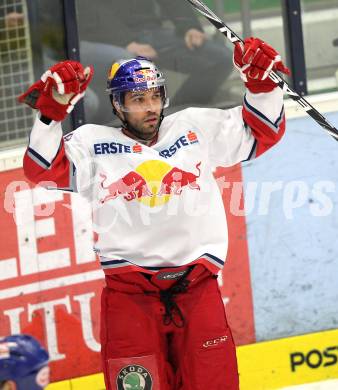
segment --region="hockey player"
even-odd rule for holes
[[[234,53],[234,63],[247,87],[242,106],[227,110],[191,108],[164,117],[163,111],[168,102],[164,76],[152,62],[144,58],[123,60],[113,64],[108,74],[108,89],[113,109],[122,122],[121,129],[88,124],[63,137],[61,123],[85,91],[93,71],[69,60],[56,65],[18,99],[39,110],[24,159],[24,172],[32,182],[53,181],[58,189],[66,189],[80,193],[92,203],[94,224],[98,232],[98,239],[95,245],[106,277],[106,286],[102,294],[101,321],[102,362],[107,389],[128,389],[131,383],[140,388],[162,390],[235,390],[239,388],[235,348],[217,282],[217,274],[224,264],[228,244],[226,219],[221,195],[212,173],[215,166],[231,166],[242,161],[258,157],[281,139],[285,129],[282,91],[267,77],[271,69],[288,73],[277,52],[258,38],[247,38],[244,44],[237,44]]]
[[[49,372],[48,361],[49,357],[46,351],[35,338],[29,335],[13,335],[0,339],[0,390],[40,390],[45,388],[49,383]]]

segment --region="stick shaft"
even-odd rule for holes
[[[305,99],[301,96],[288,85],[286,81],[275,72],[271,71],[269,75],[270,79],[277,83],[280,88],[295,101],[324,129],[338,142],[338,130],[334,126],[330,124],[324,116],[318,111]],[[200,0],[187,0],[197,11],[205,17],[230,41],[234,44],[237,42],[243,42],[243,40],[234,32],[216,15]]]

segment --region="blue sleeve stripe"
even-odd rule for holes
[[[246,96],[244,96],[244,100],[243,105],[248,112],[250,112],[261,121],[264,123],[269,127],[276,133],[278,133],[279,126],[283,118],[284,114],[284,107],[283,105],[279,116],[275,122],[273,122],[267,118],[264,114],[259,111],[254,107],[249,104],[246,98]]]
[[[243,162],[248,161],[256,157],[257,144],[257,140],[255,139],[252,147],[248,157],[247,158],[247,159],[241,161]],[[245,123],[246,127],[248,127],[247,124],[246,125]]]
[[[28,147],[27,151],[27,155],[35,162],[40,166],[45,169],[49,169],[51,165],[51,163],[50,163],[46,160],[39,154],[34,150],[33,149]]]
[[[73,192],[78,192],[77,189],[76,173],[76,169],[75,166],[72,161],[69,161],[70,165],[69,172],[69,188],[71,188]]]
[[[283,119],[284,115],[284,106],[283,104],[280,115],[277,119],[275,123],[275,124],[278,128]]]

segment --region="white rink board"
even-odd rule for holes
[[[279,144],[258,159],[245,163],[243,170],[245,193],[245,204],[251,276],[253,285],[253,290],[256,339],[260,341],[270,340],[337,328],[337,310],[338,288],[336,281],[338,262],[337,228],[338,224],[338,175],[337,142],[309,117],[298,117],[293,119],[288,119],[286,134]],[[338,128],[338,112],[325,114],[329,121]],[[321,202],[321,195],[326,202]]]

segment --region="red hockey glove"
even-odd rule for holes
[[[278,85],[268,78],[270,71],[280,71],[288,75],[290,74],[289,69],[284,65],[278,52],[269,45],[258,38],[249,37],[244,40],[244,44],[240,42],[236,42],[233,58],[234,65],[239,70],[241,78],[243,79],[247,88],[254,93],[268,92],[273,90]]]
[[[93,75],[93,67],[91,66],[84,68],[79,62],[73,61],[63,61],[53,66],[43,74],[40,80],[35,83],[23,94],[18,97],[19,102],[27,104],[33,108],[39,110],[43,116],[56,121],[62,121],[73,109],[76,103],[85,95],[85,91]]]

